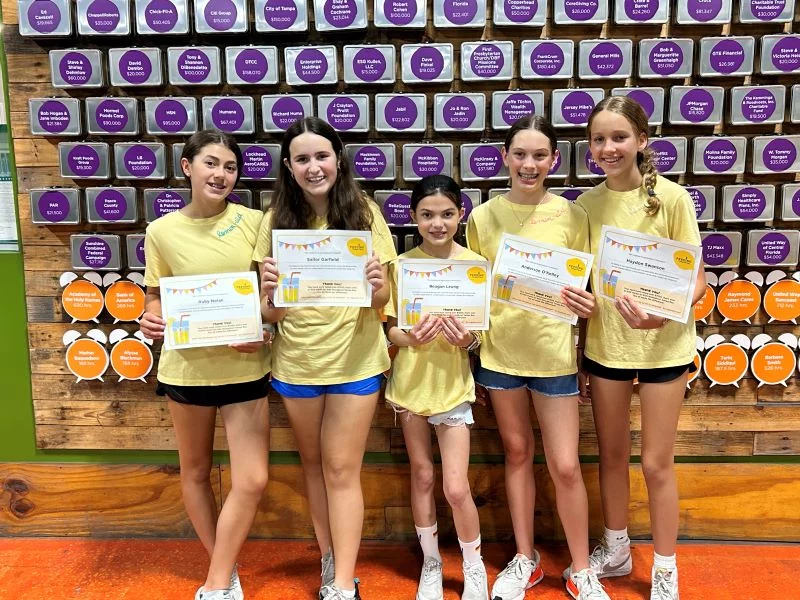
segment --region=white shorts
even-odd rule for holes
[[[430,424],[434,426],[444,425],[454,427],[472,425],[474,421],[471,402],[465,402],[443,413],[428,416],[427,419]],[[387,400],[387,405],[398,414],[407,414],[409,418],[414,413]]]

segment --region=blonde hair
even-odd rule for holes
[[[649,138],[649,129],[648,118],[640,104],[632,98],[625,96],[611,96],[605,98],[595,106],[588,120],[587,130],[590,140],[592,121],[596,115],[605,110],[622,116],[629,122],[637,137],[643,134]],[[648,146],[641,151],[637,152],[637,164],[643,179],[642,184],[648,196],[646,204],[646,214],[650,216],[656,215],[660,208],[660,200],[656,194],[655,189],[658,173],[654,160],[654,151]]]

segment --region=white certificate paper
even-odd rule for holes
[[[399,259],[398,264],[398,326],[402,329],[409,329],[419,322],[424,314],[457,317],[468,330],[487,330],[489,326],[490,301],[489,274],[489,265],[487,261],[474,261],[427,259]]]
[[[506,233],[501,238],[492,275],[492,300],[575,324],[578,318],[564,303],[560,295],[561,288],[569,285],[585,290],[594,256],[582,252],[540,242]]]
[[[282,307],[305,306],[343,306],[370,307],[372,300],[372,287],[366,279],[366,264],[372,253],[371,231],[310,230],[272,230],[272,252],[279,270],[279,280],[274,302],[275,306]]]
[[[650,314],[685,323],[691,314],[694,287],[702,255],[700,247],[676,241],[603,225],[597,266],[600,288],[596,293],[610,299],[626,295],[632,297],[638,305]]]
[[[164,347],[171,350],[222,345],[245,342],[262,341],[263,337],[258,278],[256,272],[243,272],[161,278],[159,283],[161,295],[162,318],[166,321]]]

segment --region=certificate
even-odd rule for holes
[[[222,345],[263,340],[258,278],[254,271],[244,272],[172,277],[164,277],[160,279],[162,317],[166,322],[164,347],[171,350]]]
[[[586,253],[540,242],[506,233],[501,238],[492,275],[492,300],[574,324],[577,323],[578,316],[570,310],[562,300],[560,292],[563,287],[570,285],[585,290],[594,256]]]
[[[684,323],[688,320],[692,310],[692,298],[696,279],[702,255],[700,247],[675,241],[626,230],[602,226],[597,268],[599,273],[599,295],[612,299],[625,295],[631,296],[647,313]]]
[[[345,306],[370,307],[372,300],[372,287],[366,279],[366,264],[372,253],[371,231],[303,230],[272,230],[272,250],[279,272],[278,288],[275,294],[274,305],[280,307],[305,306]]]
[[[457,317],[468,330],[487,330],[489,325],[490,293],[488,282],[489,265],[487,261],[471,261],[428,259],[399,259],[398,264],[398,326],[402,329],[409,329],[418,323],[424,314]]]

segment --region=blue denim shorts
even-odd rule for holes
[[[579,392],[577,374],[547,377],[537,377],[521,376],[497,372],[479,366],[476,370],[474,376],[476,383],[490,390],[512,390],[524,388],[544,396],[557,397],[576,396]]]
[[[272,382],[272,388],[282,396],[288,398],[315,398],[327,394],[345,394],[366,396],[379,391],[384,378],[382,374],[356,381],[338,384],[321,385],[292,384],[279,381],[273,377]]]

